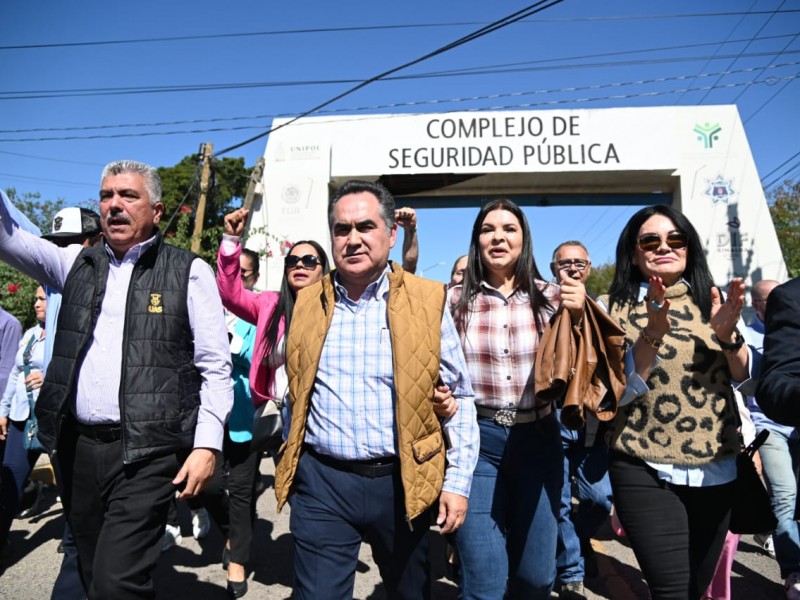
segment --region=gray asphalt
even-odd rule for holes
[[[0,578],[0,598],[18,600],[48,599],[60,564],[61,556],[56,550],[63,527],[61,508],[54,490],[50,488],[45,495],[41,512],[32,518],[15,520],[10,537],[14,549]],[[182,544],[163,553],[156,575],[158,598],[173,600],[225,599],[225,574],[220,565],[223,538],[215,528],[200,543],[192,538],[189,510],[180,502],[179,513],[183,536]],[[261,469],[263,481],[270,488],[260,497],[250,566],[248,600],[287,599],[291,597],[291,570],[292,552],[288,507],[280,514],[276,513],[272,488],[273,468],[271,460],[263,460]],[[610,531],[592,543],[598,555],[598,576],[586,581],[587,598],[619,600],[647,599],[648,594],[632,552],[623,540],[617,539]],[[732,583],[732,600],[777,600],[785,597],[776,562],[759,550],[750,536],[742,536],[733,570]],[[446,575],[443,539],[434,530],[431,534],[432,598],[436,600],[457,600],[457,587]],[[376,600],[386,598],[368,548],[364,546],[359,560],[354,598]]]

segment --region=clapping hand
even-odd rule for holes
[[[646,300],[646,307],[648,318],[648,322],[646,328],[648,335],[660,340],[670,330],[671,326],[668,316],[670,301],[665,297],[666,289],[660,276],[650,276]]]
[[[721,342],[728,343],[732,341],[735,329],[740,319],[744,303],[745,287],[743,278],[734,278],[729,285],[726,299],[723,301],[719,288],[711,287],[711,313],[710,324],[717,337]]]

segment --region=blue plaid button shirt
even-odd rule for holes
[[[326,338],[311,396],[305,441],[317,452],[342,460],[365,460],[398,455],[394,404],[396,400],[393,376],[392,344],[389,329],[387,310],[389,283],[385,273],[368,287],[359,301],[353,301],[335,277],[336,300],[332,322]],[[443,429],[450,442],[447,452],[447,465],[443,490],[468,497],[479,448],[479,441],[473,391],[469,381],[463,351],[449,311],[444,311],[442,325],[440,376],[459,403],[457,414],[443,422]]]

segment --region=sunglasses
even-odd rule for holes
[[[295,269],[301,262],[304,269],[312,270],[321,264],[320,260],[317,256],[311,255],[305,255],[301,257],[296,255],[287,255],[284,260],[286,269],[289,270]]]
[[[640,236],[638,240],[638,247],[644,252],[653,252],[659,249],[662,243],[662,238],[657,234],[651,233]],[[688,244],[688,235],[681,232],[670,232],[666,238],[666,243],[669,248],[674,250],[687,248]]]
[[[578,271],[583,271],[589,266],[589,261],[581,259],[566,259],[560,260],[554,263],[558,271],[570,270],[572,268]]]

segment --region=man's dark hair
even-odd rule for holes
[[[328,212],[329,222],[329,226],[332,230],[333,224],[333,212],[335,204],[343,197],[350,194],[369,193],[375,196],[379,203],[381,216],[385,223],[388,230],[391,230],[395,223],[395,200],[391,193],[380,183],[363,180],[348,180],[337,190],[331,199]]]

